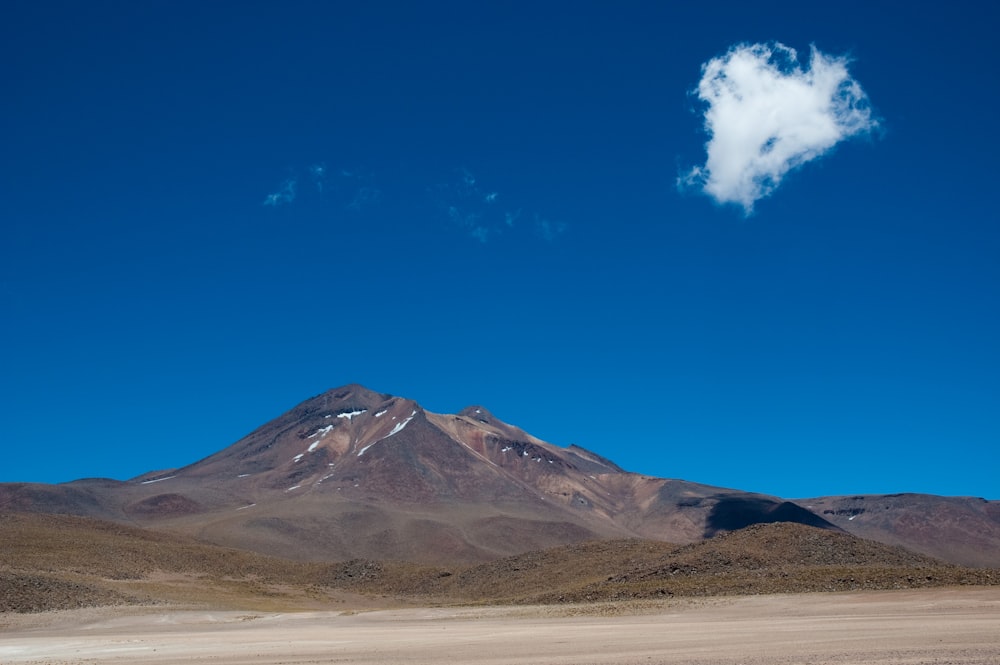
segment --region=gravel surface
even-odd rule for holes
[[[672,600],[654,604],[526,607],[432,608],[363,612],[248,613],[244,612],[166,611],[157,608],[93,609],[0,617],[0,661],[6,664],[123,663],[167,665],[198,663],[237,665],[351,663],[362,665],[463,663],[473,665],[544,663],[548,665],[650,665],[680,663],[735,665],[775,665],[840,663],[997,665],[1000,661],[1000,590],[994,587]]]

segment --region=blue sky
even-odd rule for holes
[[[793,497],[910,491],[1000,498],[1000,219],[994,197],[998,175],[996,44],[978,5],[953,1],[924,14],[907,5],[714,3],[680,9],[669,3],[18,2],[7,2],[0,30],[0,313],[0,481],[58,482],[86,476],[128,477],[206,457],[315,393],[350,382],[415,399],[431,411],[454,412],[474,402],[553,444],[581,444],[637,472]],[[838,100],[861,115],[825,126],[807,111],[821,85],[810,48],[845,70],[833,81]],[[713,61],[729,93],[699,98],[699,84]],[[746,152],[743,140],[766,128],[767,146]],[[734,69],[741,53],[757,66],[748,73]]]

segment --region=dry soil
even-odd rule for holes
[[[925,663],[1000,664],[1000,588],[957,588],[668,600],[659,603],[475,608],[435,608],[349,612],[248,613],[138,608],[96,608],[36,614],[0,615],[0,662],[7,664],[129,663],[166,665],[198,663],[233,665],[354,663],[363,665],[462,663],[472,665],[533,663],[551,665],[696,663],[725,665],[859,663],[912,665]]]

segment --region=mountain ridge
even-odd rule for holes
[[[470,405],[456,414],[431,413],[412,400],[350,384],[313,396],[217,452],[179,468],[145,473],[128,480],[82,479],[57,485],[0,483],[0,509],[82,515],[175,532],[215,544],[304,560],[397,559],[425,563],[477,563],[530,550],[607,538],[642,538],[686,544],[759,523],[791,522],[851,533],[967,565],[1000,566],[1000,503],[981,500],[914,495],[909,499],[873,498],[863,507],[864,499],[830,497],[793,501],[762,494],[628,472],[606,458],[578,446],[558,447],[500,420],[481,405]],[[938,515],[939,526],[920,519],[920,513]]]

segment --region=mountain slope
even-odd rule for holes
[[[187,606],[275,611],[328,608],[348,603],[356,607],[385,607],[413,603],[553,603],[660,598],[678,596],[841,590],[915,588],[963,584],[1000,585],[1000,570],[962,568],[904,550],[838,532],[789,523],[759,524],[687,546],[637,539],[594,541],[528,552],[475,565],[443,567],[358,559],[335,563],[300,562],[209,545],[185,537],[88,518],[27,513],[0,513],[0,614],[116,604],[179,604]]]
[[[1000,567],[1000,502],[971,497],[947,497],[919,494],[892,494],[888,495],[860,495],[845,497],[824,497],[796,501],[801,505],[812,511],[853,535],[907,548],[924,554],[967,566]]]
[[[685,544],[758,523],[793,522],[835,530],[851,530],[857,526],[821,500],[793,503],[779,498],[626,472],[610,461],[576,446],[563,448],[546,443],[474,406],[452,415],[430,413],[411,400],[350,385],[314,396],[220,451],[180,469],[152,472],[126,482],[90,478],[60,485],[0,484],[0,509],[83,515],[175,532],[216,544],[301,560],[393,559],[427,563],[477,563],[521,552],[596,539],[641,538]],[[898,531],[885,541],[910,546],[916,537],[931,538],[932,527],[922,533]],[[994,551],[976,560],[981,565],[1000,565],[1000,554]],[[878,525],[862,535],[881,540]],[[981,542],[1000,537],[1000,524]]]

